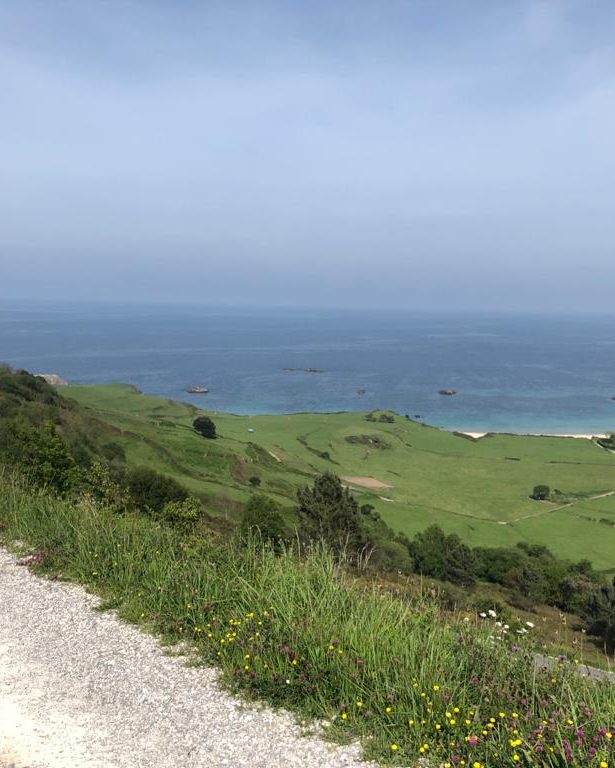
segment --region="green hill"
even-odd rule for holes
[[[319,473],[330,471],[346,479],[360,503],[373,505],[392,529],[411,535],[435,523],[473,546],[508,546],[521,541],[547,545],[558,557],[573,559],[588,558],[598,570],[615,571],[615,455],[592,441],[573,438],[493,435],[478,440],[432,428],[390,413],[391,421],[380,420],[382,413],[301,414],[251,417],[206,411],[217,425],[218,440],[206,440],[194,432],[191,421],[201,412],[191,405],[143,395],[130,385],[63,386],[60,393],[85,407],[88,418],[111,425],[114,441],[124,449],[129,464],[148,466],[172,476],[204,500],[210,512],[235,519],[252,489],[250,478],[259,478],[261,489],[289,508],[294,502],[297,488],[310,482]],[[544,484],[559,491],[552,501],[536,501],[530,498],[534,485]]]

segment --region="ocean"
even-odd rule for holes
[[[615,431],[615,332],[615,316],[494,315],[443,313],[307,310],[224,309],[207,307],[93,305],[4,302],[0,308],[0,361],[38,373],[55,373],[72,383],[128,382],[146,393],[187,401],[211,410],[246,414],[389,409],[447,430],[574,433]],[[186,390],[192,386],[208,387],[208,394],[190,395]],[[439,389],[455,389],[456,396],[442,396]]]

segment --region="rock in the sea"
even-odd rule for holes
[[[445,396],[453,396],[457,394],[457,391],[454,389],[440,389],[438,394]]]

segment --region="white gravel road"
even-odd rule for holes
[[[334,747],[313,736],[305,737],[288,714],[245,705],[219,688],[215,670],[186,667],[181,658],[166,655],[156,640],[121,622],[111,613],[93,611],[98,600],[79,587],[39,578],[17,563],[16,558],[0,548],[0,766],[20,768],[231,768],[351,768],[366,768],[357,747]]]

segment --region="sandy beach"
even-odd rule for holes
[[[594,434],[588,433],[530,433],[526,432],[522,433],[509,433],[487,432],[474,432],[462,431],[460,434],[466,435],[474,439],[479,439],[491,434],[513,434],[521,436],[557,437],[568,438],[586,439],[590,440],[595,439],[603,439],[608,437],[608,433],[598,433]]]

